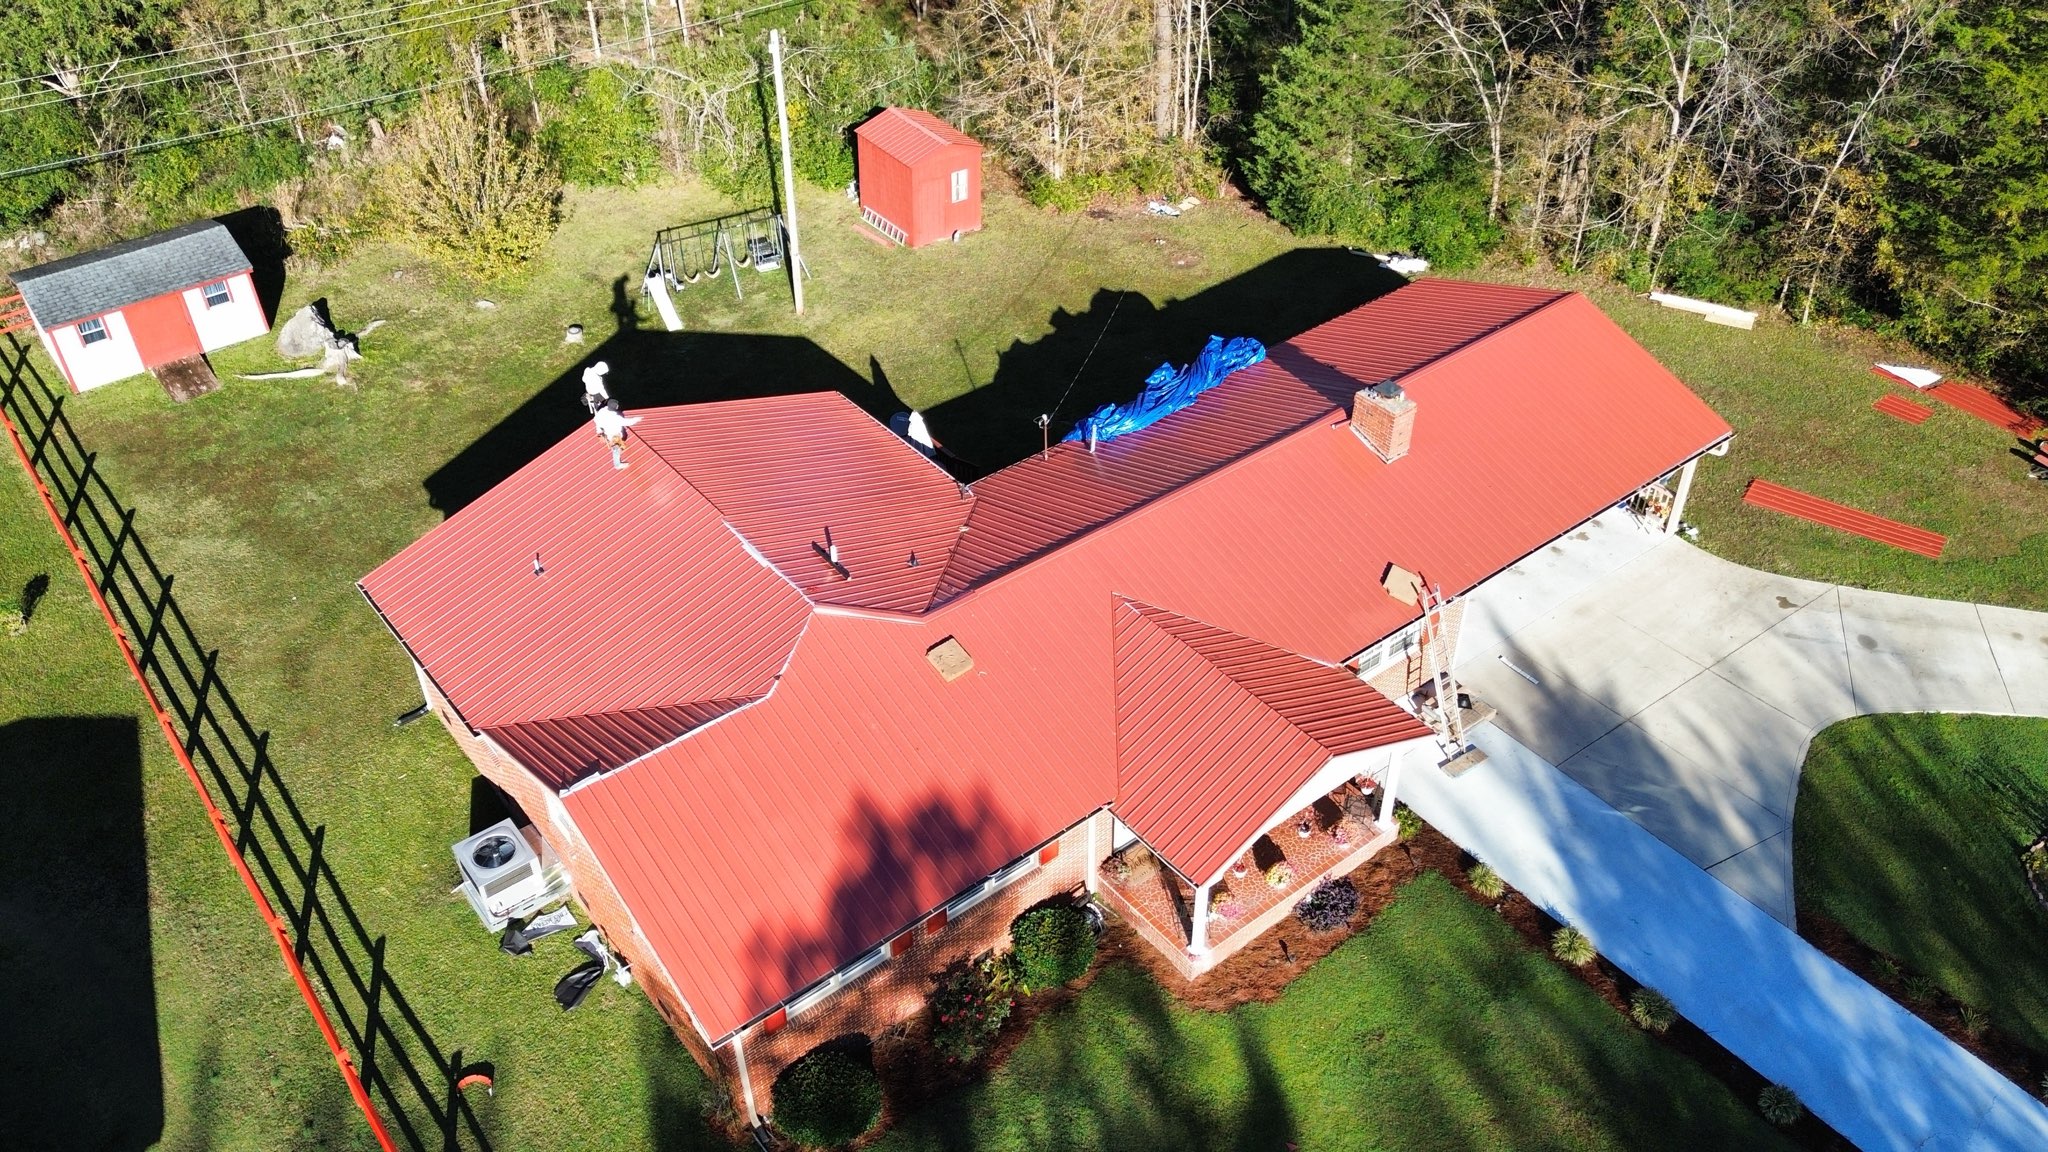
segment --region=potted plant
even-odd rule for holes
[[[1294,872],[1290,864],[1284,860],[1271,866],[1265,873],[1265,878],[1269,886],[1277,890],[1283,889],[1294,881]]]

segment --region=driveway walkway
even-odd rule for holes
[[[1489,760],[1454,780],[1426,767],[1404,774],[1403,796],[1418,813],[1559,919],[1578,925],[1607,957],[1639,981],[1665,992],[1681,1013],[1764,1076],[1792,1087],[1808,1107],[1865,1152],[1952,1150],[1982,1152],[2048,1148],[2048,1112],[2030,1096],[1839,965],[1496,727],[1474,733]]]
[[[2048,614],[1872,592],[1768,574],[1720,560],[1681,541],[1646,531],[1625,515],[1610,512],[1491,581],[1470,599],[1457,672],[1463,683],[1499,709],[1498,723],[1509,735],[1784,924],[1793,924],[1790,821],[1807,744],[1817,730],[1858,713],[1922,711],[2048,714]]]

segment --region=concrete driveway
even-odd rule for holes
[[[1499,725],[1522,744],[1784,924],[1793,924],[1790,825],[1806,745],[1816,730],[1853,715],[1883,712],[1938,711],[2048,715],[2048,614],[1903,596],[1771,575],[1718,559],[1679,540],[1646,531],[1622,513],[1608,513],[1474,592],[1460,643],[1459,676],[1470,689],[1499,708]]]

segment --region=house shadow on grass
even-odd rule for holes
[[[1272,346],[1401,286],[1406,280],[1345,249],[1298,249],[1191,296],[1156,308],[1139,293],[1103,288],[1083,313],[1054,312],[1050,335],[1005,349],[990,382],[926,412],[933,434],[952,456],[946,463],[966,481],[1015,462],[1040,449],[1039,414],[1052,413],[1051,436],[1056,439],[1102,403],[1130,400],[1160,363],[1185,364],[1194,358],[1209,335],[1250,335]],[[689,330],[673,333],[646,326],[636,307],[638,285],[623,275],[613,282],[610,309],[620,329],[425,480],[430,504],[450,516],[589,420],[580,398],[583,368],[602,359],[609,365],[608,389],[628,409],[837,390],[881,422],[906,408],[888,381],[885,365],[871,354],[864,374],[804,337]]]
[[[0,1127],[8,1147],[137,1150],[154,1146],[162,1135],[164,1112],[158,1026],[154,992],[138,724],[132,717],[37,717],[0,726],[0,887],[0,911],[9,925],[0,946]]]

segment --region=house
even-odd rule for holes
[[[855,128],[858,187],[862,221],[896,242],[914,249],[941,239],[954,239],[981,228],[982,145],[932,114],[918,110],[890,106]]]
[[[1323,878],[1355,867],[1390,841],[1400,772],[1434,771],[1447,752],[1414,703],[1432,649],[1449,664],[1467,593],[1521,558],[1647,490],[1684,492],[1699,456],[1727,440],[1729,427],[1582,296],[1514,287],[1424,279],[1301,335],[1145,430],[1094,446],[1068,441],[965,487],[835,393],[646,409],[622,472],[587,432],[574,433],[364,578],[360,587],[407,650],[428,703],[482,773],[515,799],[669,1024],[753,1119],[777,1070],[826,1039],[883,1028],[918,1011],[936,969],[1000,943],[1017,912],[1047,898],[1092,892],[1193,978],[1258,935]],[[1448,601],[1427,619],[1418,584]]]
[[[198,356],[267,333],[270,322],[254,288],[251,263],[223,224],[204,220],[12,273],[12,277],[42,345],[73,391],[82,391]]]

